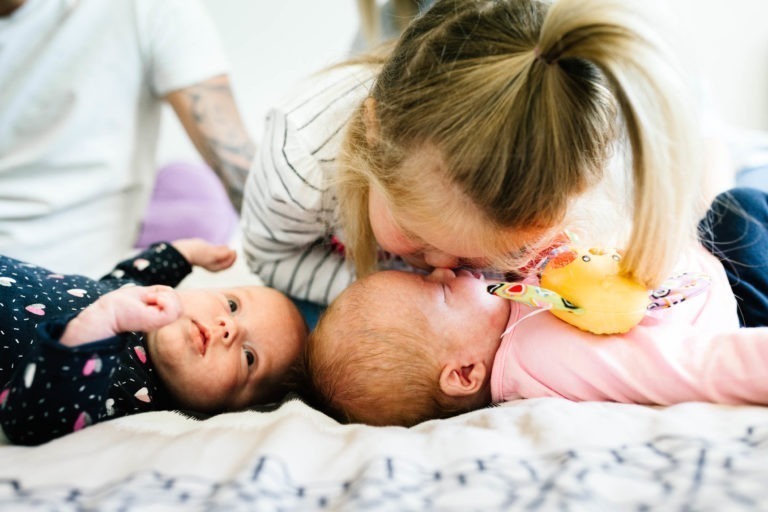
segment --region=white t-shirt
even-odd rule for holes
[[[197,0],[29,0],[9,16],[0,19],[0,253],[66,273],[79,273],[97,277],[112,268],[133,247],[154,181],[156,145],[163,97],[168,93],[227,72],[227,63],[212,24]]]

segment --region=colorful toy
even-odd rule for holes
[[[489,293],[532,306],[546,309],[559,318],[583,330],[597,334],[610,334],[626,332],[638,324],[649,311],[668,308],[700,293],[711,283],[708,275],[699,273],[684,273],[667,279],[660,288],[650,292],[639,283],[623,275],[620,268],[621,254],[613,249],[587,248],[571,245],[565,245],[554,249],[539,266],[540,286],[517,282],[488,285]]]

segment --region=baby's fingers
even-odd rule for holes
[[[208,257],[206,261],[199,264],[207,270],[212,271],[219,271],[231,267],[236,258],[236,251],[225,245],[218,246],[211,246],[211,247],[208,253]]]
[[[182,307],[177,293],[173,288],[158,285],[146,288],[146,293],[144,297],[144,305],[142,317],[140,321],[143,325],[142,330],[155,330],[174,321],[180,317],[182,312]]]
[[[181,315],[181,304],[174,289],[164,286],[154,286],[150,287],[128,286],[109,292],[87,307],[68,323],[60,340],[63,345],[72,346],[108,338],[124,332],[139,331],[147,332],[155,330],[176,320]]]

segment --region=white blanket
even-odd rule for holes
[[[764,509],[768,496],[768,408],[692,403],[663,408],[607,403],[574,403],[559,399],[524,400],[446,420],[429,421],[412,429],[341,425],[294,399],[275,411],[231,413],[200,421],[171,412],[148,413],[102,423],[36,448],[0,445],[0,509],[177,510],[492,510],[501,509],[568,510],[640,510],[651,508],[724,511]]]

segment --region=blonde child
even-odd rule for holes
[[[326,305],[354,280],[381,268],[494,268],[506,271],[523,269],[566,228],[585,218],[601,242],[629,248],[622,269],[651,288],[667,276],[681,254],[693,248],[703,170],[699,165],[688,90],[672,52],[638,2],[625,0],[560,0],[552,4],[536,0],[440,0],[408,26],[389,56],[363,64],[338,67],[313,80],[313,88],[297,95],[290,103],[269,113],[261,152],[249,173],[243,210],[244,246],[250,267],[269,284],[298,299]],[[614,224],[604,225],[584,212],[594,198]]]
[[[655,316],[649,316],[627,334],[601,336],[581,331],[545,311],[489,295],[484,277],[473,272],[437,269],[428,275],[398,271],[382,271],[356,281],[332,303],[309,338],[305,354],[310,398],[318,407],[345,422],[407,426],[519,398],[561,397],[577,401],[593,400],[665,405],[688,401],[768,404],[768,328],[739,328],[733,294],[714,293],[728,284],[720,262],[700,248],[686,263],[692,268],[707,271],[714,281],[711,289]]]
[[[57,274],[41,267],[0,256],[0,422],[7,437],[14,443],[37,444],[83,428],[91,424],[131,414],[162,409],[183,409],[206,413],[240,409],[274,400],[287,390],[286,377],[297,361],[307,334],[306,325],[292,302],[280,292],[259,285],[221,289],[186,289],[178,291],[172,289],[197,265],[216,272],[232,265],[236,252],[225,246],[214,246],[198,238],[154,245],[133,258],[120,263],[112,272],[98,281],[83,276]]]

